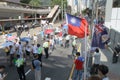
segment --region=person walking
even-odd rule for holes
[[[77,52],[76,54],[76,58],[74,62],[75,66],[74,79],[72,80],[82,80],[83,69],[84,59],[84,58],[80,56],[80,52]]]
[[[94,54],[93,53],[94,61],[94,62],[91,68],[90,73],[92,75],[98,74],[98,67],[100,63],[100,56],[101,56],[98,48],[96,48]]]
[[[23,53],[23,44],[22,46],[21,42],[19,42],[18,49],[18,53],[16,54],[20,55],[20,57],[24,58],[25,56]]]
[[[37,42],[38,37],[37,36],[35,33],[33,36],[33,41],[35,45]]]
[[[19,56],[21,55],[17,55],[17,60],[15,61],[15,65],[17,69],[17,71],[19,75],[20,80],[26,80],[26,78],[24,68],[24,59]]]
[[[8,64],[8,60],[10,52],[10,48],[6,46],[4,49],[4,50],[6,54],[6,58],[8,59],[6,59]]]
[[[65,48],[68,48],[69,46],[70,36],[68,34],[65,38],[66,42],[65,40]]]
[[[75,38],[72,43],[72,49],[73,47],[72,52],[73,57],[77,51],[77,44]]]
[[[38,49],[36,45],[34,44],[32,44],[32,53],[33,55],[38,54]]]
[[[27,40],[26,43],[24,46],[24,53],[26,53],[26,59],[29,59],[30,57],[30,55],[32,51],[31,46]]]
[[[48,52],[49,48],[49,43],[46,39],[45,42],[44,41],[43,46],[46,57],[47,59],[49,56]]]
[[[41,61],[42,63],[42,59],[43,49],[40,44],[37,44],[38,50],[38,57],[39,61]]]
[[[32,69],[33,71],[34,69],[35,76],[35,80],[41,80],[41,63],[38,59],[38,55],[36,54],[35,53],[34,58],[32,61],[32,67],[31,65]]]
[[[15,52],[15,48],[11,45],[10,46],[10,66],[14,65],[13,64],[14,56]]]

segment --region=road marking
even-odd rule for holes
[[[31,69],[30,69],[24,74],[27,75],[30,71],[31,73]]]
[[[73,64],[72,67],[69,78],[68,80],[72,80],[73,72],[74,72],[75,64]]]
[[[51,78],[47,77],[46,76],[45,80],[51,80]]]

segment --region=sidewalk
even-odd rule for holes
[[[117,63],[113,64],[112,61],[112,57],[113,53],[108,49],[102,49],[101,52],[101,64],[104,64],[108,66],[109,67],[109,71],[108,76],[110,79],[111,80],[120,80],[120,57]]]

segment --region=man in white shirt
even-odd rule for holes
[[[38,39],[36,34],[34,34],[33,39],[35,45],[37,43],[37,39]]]
[[[16,54],[21,55],[19,56],[23,58],[24,54],[23,56],[23,44],[22,46],[21,42],[19,42],[18,49],[18,53]]]
[[[66,40],[65,44],[65,48],[68,48],[69,47],[69,43],[70,37],[68,34],[65,39]]]
[[[15,49],[11,44],[10,46],[10,66],[12,66],[12,62],[14,58],[15,50]]]
[[[32,44],[32,51],[33,55],[36,54],[38,54],[38,49],[36,45]]]

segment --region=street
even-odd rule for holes
[[[68,48],[61,47],[60,45],[56,45],[56,49],[51,53],[48,59],[47,60],[43,54],[42,67],[42,79],[40,80],[45,80],[45,78],[51,78],[51,80],[67,80],[69,77],[70,72],[72,67],[73,61],[71,57],[71,55],[72,47]],[[6,62],[7,61],[3,61],[3,63],[6,67],[6,73],[8,74],[5,80],[19,80],[19,78],[18,74],[16,70],[16,67],[12,66],[11,68]],[[27,60],[27,65],[25,67],[25,71],[27,80],[34,80],[34,72],[35,71],[31,70],[31,60]],[[38,40],[38,44],[39,42],[42,46],[42,42],[43,42],[40,37],[40,35],[38,35],[39,39]],[[0,54],[3,55],[5,54]],[[2,61],[1,62],[2,64]]]

